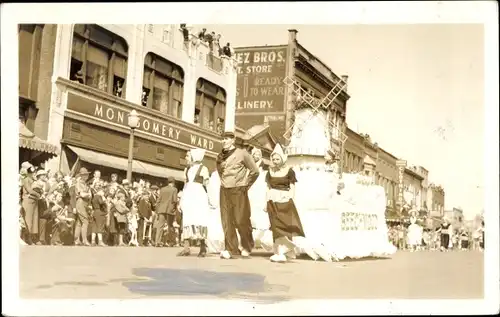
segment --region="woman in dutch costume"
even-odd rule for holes
[[[196,240],[200,241],[200,246],[199,257],[205,257],[207,252],[206,242],[207,236],[207,229],[209,213],[209,205],[208,196],[205,188],[208,184],[210,176],[207,168],[202,163],[205,154],[205,150],[196,148],[189,151],[191,164],[185,171],[185,184],[180,202],[180,207],[182,214],[183,229],[181,239],[183,240],[184,248],[178,255],[181,256],[186,256],[190,255],[190,240]]]
[[[447,250],[449,249],[450,239],[450,234],[452,231],[451,224],[446,220],[448,219],[444,219],[444,221],[441,225],[439,229],[440,234],[441,250],[442,251]]]
[[[267,200],[266,208],[269,218],[274,244],[274,255],[269,259],[273,262],[285,262],[291,258],[295,258],[295,245],[293,241],[297,237],[305,237],[304,231],[294,202],[296,177],[295,172],[291,168],[286,165],[287,158],[279,144],[277,144],[271,156],[272,165],[269,170],[266,176],[267,190],[266,200]]]

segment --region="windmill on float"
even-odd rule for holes
[[[302,169],[308,169],[319,170],[325,167],[325,156],[329,150],[333,152],[337,161],[338,167],[336,171],[340,178],[342,173],[341,168],[343,165],[343,151],[347,136],[342,132],[346,116],[337,107],[334,102],[345,89],[347,86],[346,80],[340,78],[336,81],[335,85],[323,99],[318,99],[313,96],[301,86],[299,82],[287,76],[283,81],[292,91],[295,98],[294,120],[290,127],[286,130],[283,136],[288,142],[287,151],[289,164],[298,166]]]

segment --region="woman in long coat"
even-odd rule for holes
[[[189,241],[194,240],[200,241],[200,246],[199,257],[205,257],[207,252],[206,244],[208,219],[209,215],[209,205],[208,196],[205,188],[208,184],[210,176],[207,168],[202,163],[205,154],[205,150],[197,148],[190,151],[191,165],[185,169],[185,184],[180,202],[180,206],[182,213],[182,220],[183,224],[182,239],[184,243],[184,249],[177,255],[182,256],[186,256],[190,254]]]

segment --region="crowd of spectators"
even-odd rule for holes
[[[21,244],[38,245],[133,246],[178,246],[181,231],[182,216],[177,203],[175,209],[176,215],[174,225],[169,227],[163,222],[157,220],[156,205],[160,187],[142,179],[132,182],[124,179],[120,182],[117,174],[111,174],[108,179],[102,178],[99,170],[94,171],[92,177],[86,168],[81,168],[76,175],[71,176],[58,172],[52,173],[25,161],[21,166],[19,176],[19,215]],[[169,177],[168,182],[175,184],[175,180]]]
[[[223,43],[221,34],[216,34],[215,31],[208,32],[206,28],[204,28],[195,35],[190,33],[190,30],[187,24],[180,24],[180,27],[183,33],[185,43],[193,39],[196,41],[202,42],[207,44],[209,48],[211,53],[217,56],[222,56],[231,57],[234,55],[234,51],[229,42],[228,41],[223,47],[222,44]]]
[[[442,251],[449,250],[483,250],[484,246],[484,223],[480,226],[472,230],[462,227],[457,230],[453,230],[450,237],[448,246],[444,246],[441,242],[442,233],[440,228],[431,229],[425,228],[422,233],[422,242],[417,246],[417,250],[438,250]],[[399,224],[400,225],[390,226],[388,232],[391,243],[401,250],[409,250],[410,248],[408,229],[406,226]]]

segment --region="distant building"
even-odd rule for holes
[[[433,217],[443,218],[444,216],[445,195],[445,191],[441,186],[437,185],[431,183],[428,188],[427,193],[427,206],[429,211],[429,215]]]
[[[444,211],[444,218],[448,220],[452,225],[455,229],[461,228],[464,223],[464,219],[463,210],[460,208],[453,208],[452,210],[448,210]]]

